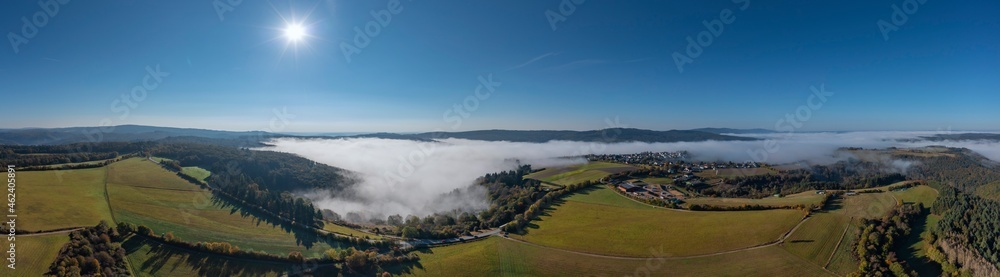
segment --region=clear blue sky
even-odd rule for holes
[[[902,6],[905,1],[751,1],[744,11],[740,1],[584,1],[552,27],[545,11],[559,12],[561,1],[401,1],[401,11],[348,63],[340,45],[353,43],[356,27],[362,28],[391,1],[243,1],[220,15],[212,1],[134,1],[69,1],[50,18],[36,1],[9,1],[0,12],[0,29],[7,40],[0,45],[0,89],[5,113],[0,128],[81,126],[136,124],[233,130],[265,130],[293,132],[343,132],[502,129],[597,129],[606,127],[605,118],[617,118],[624,126],[661,130],[705,127],[774,128],[776,121],[807,103],[811,86],[823,85],[835,94],[798,130],[1000,130],[1000,28],[999,1],[926,1],[885,39],[876,22],[892,21],[893,5]],[[707,30],[702,22],[718,19],[726,8],[735,19],[680,73],[672,55],[686,52],[687,39]],[[490,76],[502,84],[458,125],[444,113],[475,93],[479,76]],[[132,107],[119,99],[144,82],[148,66],[169,74]],[[294,43],[284,36],[286,22],[303,22],[308,37]],[[34,33],[22,31],[37,13],[44,24]],[[274,109],[286,109],[288,124],[273,124]],[[32,38],[11,44],[11,36]]]

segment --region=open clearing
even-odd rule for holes
[[[549,182],[561,185],[569,185],[587,181],[596,181],[611,174],[635,169],[635,167],[628,165],[604,162],[589,162],[591,163],[555,168],[549,168],[525,176],[526,179],[534,179],[542,181]]]
[[[229,242],[243,249],[253,249],[283,255],[293,251],[300,251],[308,257],[317,257],[332,246],[325,243],[316,241],[315,235],[310,232],[287,232],[283,227],[274,225],[219,201],[213,200],[211,193],[192,184],[146,159],[135,158],[115,163],[109,166],[109,194],[116,220],[149,226],[159,235],[169,231],[186,241]]]
[[[662,209],[640,204],[618,195],[606,187],[600,186],[570,197],[546,211],[538,220],[532,221],[525,235],[511,235],[519,239],[544,246],[587,253],[633,257],[650,257],[649,247],[663,247],[663,257],[692,256],[745,248],[766,244],[777,240],[800,221],[804,215],[803,211],[789,210],[745,211],[735,212],[691,212]]]
[[[104,186],[106,168],[98,168],[67,170],[23,171],[17,173],[17,204],[18,212],[20,219],[17,226],[21,230],[35,231],[50,230],[74,227],[93,226],[104,220],[111,222],[111,214],[105,198]]]
[[[812,205],[820,206],[825,198],[825,194],[816,194],[816,191],[807,191],[801,193],[793,194],[781,197],[770,197],[759,199],[737,198],[723,198],[703,197],[684,199],[689,204],[696,204],[729,207],[733,207],[747,205],[755,205],[777,207],[779,206]]]
[[[55,234],[30,236],[19,236],[16,238],[17,246],[17,266],[15,270],[4,269],[4,271],[12,271],[16,274],[10,276],[41,276],[48,271],[50,265],[55,259],[63,245],[69,242],[69,236],[65,233],[59,233]]]
[[[199,180],[203,182],[211,175],[211,172],[205,169],[199,167],[193,166],[183,167],[181,172],[184,174]]]
[[[806,263],[775,246],[709,257],[672,259],[668,258],[633,259],[619,259],[590,256],[535,246],[497,237],[492,237],[485,240],[463,244],[428,249],[417,253],[422,258],[418,263],[405,266],[395,266],[389,269],[390,273],[419,276],[746,276],[750,275],[765,276],[831,276],[819,267]],[[661,249],[645,246],[645,251],[659,252]]]

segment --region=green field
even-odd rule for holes
[[[977,188],[975,194],[979,196],[984,198],[996,200],[1000,200],[1000,181],[996,182],[981,186]]]
[[[542,181],[549,182],[561,185],[569,185],[587,181],[597,181],[611,174],[634,169],[635,167],[628,165],[604,162],[591,162],[586,164],[554,168],[549,168],[525,176],[526,179],[534,179]]]
[[[535,246],[497,237],[493,237],[482,241],[428,249],[417,253],[422,259],[416,264],[392,267],[388,271],[394,274],[421,276],[746,276],[750,275],[763,276],[831,276],[820,268],[809,264],[798,259],[776,246],[699,258],[663,258],[619,259],[584,255]],[[665,249],[651,248],[647,246],[642,248],[655,253]]]
[[[649,247],[664,247],[664,256],[671,257],[699,255],[763,245],[777,240],[786,232],[795,226],[805,214],[801,211],[792,210],[743,211],[739,212],[697,212],[668,210],[640,204],[619,195],[604,186],[600,186],[583,194],[569,197],[562,203],[556,205],[554,210],[550,209],[538,220],[532,221],[525,235],[511,235],[519,239],[545,246],[588,253],[635,257],[649,257]]]
[[[748,205],[775,206],[815,205],[817,206],[821,205],[825,197],[823,194],[816,194],[816,191],[807,191],[801,193],[793,194],[781,197],[769,197],[760,199],[738,198],[722,198],[706,197],[690,198],[683,200],[689,204],[696,204],[716,206],[729,207]]]
[[[893,191],[892,194],[899,199],[906,203],[921,203],[926,208],[930,208],[936,198],[938,194],[937,190],[925,185],[912,187],[901,191]]]
[[[12,270],[4,267],[3,271],[14,271],[13,275],[6,276],[41,276],[48,271],[51,264],[55,259],[63,245],[70,241],[67,233],[57,233],[55,234],[41,235],[33,236],[23,235],[16,237],[17,249],[17,258],[16,269]]]
[[[211,172],[205,169],[199,167],[193,166],[183,167],[181,172],[184,174],[199,180],[203,182],[211,175]]]
[[[348,227],[339,225],[332,223],[328,222],[324,224],[323,230],[344,235],[359,237],[365,237],[367,236],[371,238],[376,238],[381,236],[373,234],[367,233]]]
[[[292,265],[270,262],[232,258],[192,251],[167,245],[133,236],[122,243],[132,267],[138,276],[281,276],[291,270],[295,270]],[[320,274],[336,274],[335,272],[315,273]]]
[[[105,196],[105,168],[92,168],[88,169],[35,171],[23,171],[17,173],[17,210],[20,218],[17,227],[23,230],[33,231],[50,230],[63,228],[91,226],[96,225],[102,220],[111,221],[111,216]]]
[[[212,198],[211,193],[192,184],[146,159],[134,158],[115,163],[109,166],[109,193],[116,220],[149,226],[156,232],[161,234],[169,231],[186,241],[229,242],[243,249],[251,249],[284,255],[292,251],[301,251],[307,256],[317,257],[332,246],[322,242],[315,242],[315,236],[309,232],[301,232],[297,233],[286,231],[283,227],[274,225]]]
[[[829,212],[819,212],[811,215],[809,219],[804,223],[792,234],[788,237],[782,246],[790,252],[809,261],[818,266],[824,266],[837,247],[837,244],[848,225],[851,218],[842,215]]]

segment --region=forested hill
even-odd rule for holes
[[[532,142],[545,142],[554,140],[592,142],[684,142],[714,140],[721,141],[755,140],[751,138],[719,134],[707,131],[691,130],[678,130],[660,131],[626,128],[615,128],[585,131],[524,130],[486,130],[459,132],[432,132],[413,134],[375,133],[350,136],[300,136],[260,131],[235,132],[229,131],[129,125],[96,127],[0,129],[0,145],[58,145],[76,143],[158,141],[177,142],[191,142],[221,145],[254,147],[271,139],[284,137],[305,138],[375,138],[426,141],[437,139],[452,138],[493,141]]]
[[[580,131],[556,131],[544,130],[528,131],[506,130],[487,130],[460,132],[430,132],[413,135],[425,139],[433,139],[454,138],[491,141],[532,142],[544,142],[556,140],[569,141],[594,142],[683,142],[712,140],[727,141],[756,140],[752,138],[715,134],[701,131],[681,130],[658,131],[628,128],[611,128],[602,130]]]
[[[154,141],[174,137],[191,137],[215,139],[260,141],[275,137],[279,137],[283,135],[259,131],[238,132],[214,130],[145,126],[135,125],[122,125],[118,126],[92,127],[46,128],[0,129],[0,144],[9,145],[56,145],[78,143],[117,142]]]

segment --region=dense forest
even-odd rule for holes
[[[121,246],[123,237],[116,229],[111,227],[105,221],[101,221],[97,226],[74,231],[69,234],[70,240],[61,250],[49,268],[49,274],[57,276],[129,276],[126,261],[126,252]]]
[[[79,143],[63,145],[20,146],[0,145],[0,160],[5,164],[11,164],[21,167],[26,167],[59,164],[98,161],[116,158],[120,155],[130,153],[137,153],[153,147],[156,143],[144,142],[107,142],[105,143]]]
[[[855,243],[853,254],[860,262],[858,271],[851,275],[855,276],[918,276],[916,272],[908,269],[906,265],[893,250],[897,248],[899,244],[905,241],[905,237],[909,235],[912,230],[912,223],[922,214],[923,208],[919,203],[915,205],[911,204],[901,205],[889,212],[886,216],[876,219],[863,219],[859,227],[861,231]]]
[[[950,187],[942,187],[939,191],[939,195],[931,209],[936,215],[941,213],[942,217],[937,226],[939,235],[957,240],[961,244],[975,250],[983,258],[993,264],[996,268],[1000,268],[1000,202],[981,198],[976,196],[964,193]]]

